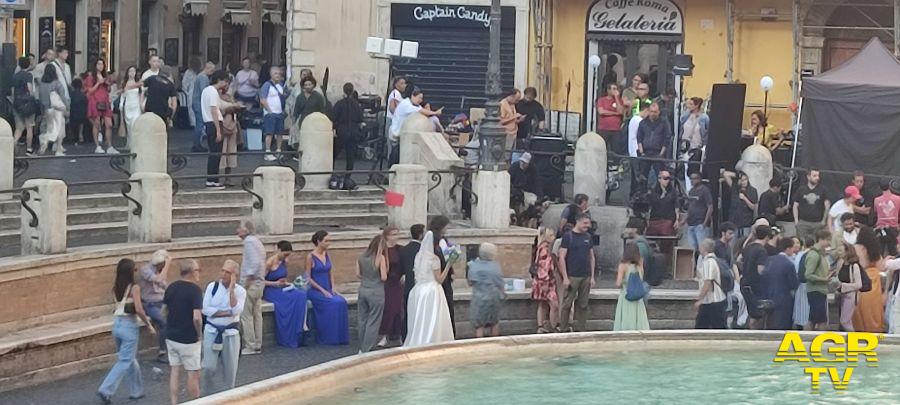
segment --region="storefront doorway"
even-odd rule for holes
[[[13,40],[16,45],[17,55],[19,56],[23,56],[29,52],[31,44],[30,32],[31,28],[30,21],[30,10],[13,10]]]
[[[587,38],[585,60],[585,113],[586,129],[596,128],[595,102],[602,94],[606,84],[614,82],[622,88],[630,85],[632,77],[639,72],[649,75],[650,95],[655,98],[669,90],[678,91],[678,82],[671,71],[671,58],[680,52],[683,39],[683,16],[681,11],[671,0],[650,0],[639,2],[629,2],[617,0],[598,0],[589,10],[587,20]],[[589,66],[589,60],[592,55],[600,56],[601,64],[596,69]]]
[[[54,46],[58,48],[63,47],[69,50],[70,55],[67,60],[73,72],[75,72],[75,51],[77,25],[76,22],[76,1],[56,1],[56,21]]]

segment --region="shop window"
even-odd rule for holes
[[[24,56],[30,47],[30,41],[29,32],[30,34],[29,18],[22,16],[20,17],[17,10],[13,20],[13,40],[16,45],[17,55]]]
[[[103,13],[101,22],[100,51],[100,56],[105,62],[107,70],[114,70],[115,50],[115,30],[114,13]]]

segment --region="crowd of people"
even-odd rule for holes
[[[182,370],[186,376],[186,391],[190,398],[234,387],[241,357],[262,353],[263,329],[262,305],[265,300],[274,306],[275,340],[280,347],[297,348],[304,345],[307,334],[312,330],[318,345],[347,345],[350,341],[347,299],[337,290],[332,259],[329,253],[332,237],[324,230],[314,233],[310,239],[314,247],[305,257],[303,274],[291,280],[288,275],[288,265],[295,252],[289,241],[279,241],[267,259],[265,247],[256,235],[252,221],[243,220],[235,232],[243,244],[242,261],[224,260],[219,276],[203,288],[199,285],[201,268],[197,261],[188,259],[175,261],[165,250],[153,252],[149,262],[140,267],[130,258],[118,262],[112,291],[116,302],[112,334],[116,342],[118,358],[96,392],[103,403],[110,403],[121,381],[126,378],[131,400],[143,397],[143,380],[138,362],[139,332],[142,322],[157,339],[157,362],[170,364],[170,402],[178,404]],[[453,307],[453,269],[462,251],[445,237],[450,222],[448,218],[439,216],[432,219],[427,228],[421,224],[410,227],[410,242],[405,246],[398,243],[400,231],[390,226],[374,237],[357,260],[356,274],[360,281],[357,298],[359,353],[399,345],[411,347],[454,340],[456,334]],[[473,291],[469,317],[477,337],[500,335],[499,323],[505,285],[497,259],[497,247],[486,242],[480,246],[478,256],[467,264],[467,280]],[[176,268],[181,273],[177,282],[167,282]]]

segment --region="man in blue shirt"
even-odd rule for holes
[[[576,219],[574,228],[563,236],[562,242],[559,252],[559,262],[565,294],[561,310],[560,320],[561,324],[560,329],[564,332],[571,331],[569,324],[569,316],[573,303],[576,303],[575,317],[578,331],[585,331],[587,317],[590,289],[596,284],[593,275],[596,262],[591,241],[591,235],[587,232],[591,226],[591,217],[581,214]]]
[[[202,138],[204,135],[204,122],[202,117],[201,98],[202,90],[209,86],[209,76],[215,71],[216,65],[211,62],[207,62],[204,68],[197,76],[195,80],[192,95],[191,104],[195,117],[194,129],[195,139],[191,151],[194,152],[207,152],[207,149],[203,147]]]
[[[638,128],[637,137],[639,156],[650,158],[665,159],[669,147],[672,143],[672,130],[670,124],[660,116],[660,108],[659,104],[654,102],[649,106],[647,119],[642,120]],[[664,162],[656,162],[644,161],[642,165],[644,169],[640,172],[647,177],[647,184],[656,184],[658,172],[665,167]]]
[[[778,243],[779,254],[770,257],[761,276],[766,298],[774,302],[774,312],[769,316],[765,329],[780,330],[792,330],[793,322],[792,318],[794,302],[793,293],[799,286],[799,280],[793,262],[793,258],[799,250],[799,246],[796,247],[794,238],[782,238]]]

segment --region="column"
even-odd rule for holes
[[[132,146],[131,153],[136,154],[131,159],[131,169],[133,173],[167,173],[167,136],[166,125],[160,117],[152,113],[143,113],[136,121],[134,127],[134,133],[131,140]]]
[[[116,17],[115,35],[116,63],[115,70],[118,72],[123,72],[130,66],[140,66],[140,24],[135,24],[135,17],[141,15],[141,1],[119,1],[115,3],[116,5]]]
[[[411,164],[396,164],[391,167],[392,174],[389,181],[389,191],[399,194],[403,196],[403,203],[399,206],[388,206],[388,225],[403,229],[407,229],[414,224],[427,224],[428,190],[428,172],[424,166]]]
[[[21,255],[45,254],[43,255],[62,253],[66,252],[67,234],[67,186],[63,181],[50,179],[30,179],[23,184],[23,188],[37,190],[27,190],[23,195],[23,206],[21,210]],[[26,206],[34,212],[34,217],[29,211]]]
[[[474,227],[488,229],[503,229],[509,227],[510,217],[509,213],[510,189],[510,177],[507,171],[479,171],[473,177],[473,191],[477,196],[477,204],[473,204],[472,211],[472,223]]]
[[[33,0],[33,6],[31,11],[30,38],[30,52],[34,53],[39,62],[46,49],[55,48],[55,20],[56,0]],[[43,27],[41,25],[45,23]]]
[[[607,161],[607,150],[605,141],[597,134],[592,131],[581,136],[576,143],[574,166],[574,194],[587,194],[591,205],[606,205]]]
[[[258,199],[253,196],[252,219],[258,234],[263,235],[293,234],[294,203],[295,199],[294,186],[295,172],[289,168],[277,166],[263,166],[256,169],[253,181],[253,192],[261,197],[262,206],[257,209]]]
[[[74,58],[74,63],[73,72],[83,72],[88,70],[88,66],[91,62],[92,58],[99,58],[101,4],[101,0],[81,0],[77,2],[76,11],[76,38],[75,45],[76,49],[70,50],[70,58]]]
[[[172,208],[173,204],[172,187],[172,181],[169,175],[165,173],[159,173],[137,172],[132,175],[129,183],[123,185],[123,192],[129,200],[128,215],[128,242],[151,243],[162,243],[171,241],[172,235]],[[140,205],[136,204],[136,200]]]
[[[6,120],[0,120],[0,163],[0,190],[7,190],[13,188],[14,160],[14,154],[15,144],[12,133],[12,129]],[[14,195],[10,194],[0,194],[0,200],[10,199]]]
[[[305,118],[300,129],[300,149],[303,153],[301,159],[300,167],[302,172],[333,172],[333,142],[334,138],[332,122],[322,113],[313,113]],[[313,190],[327,190],[330,174],[305,176],[306,182],[306,189]]]

